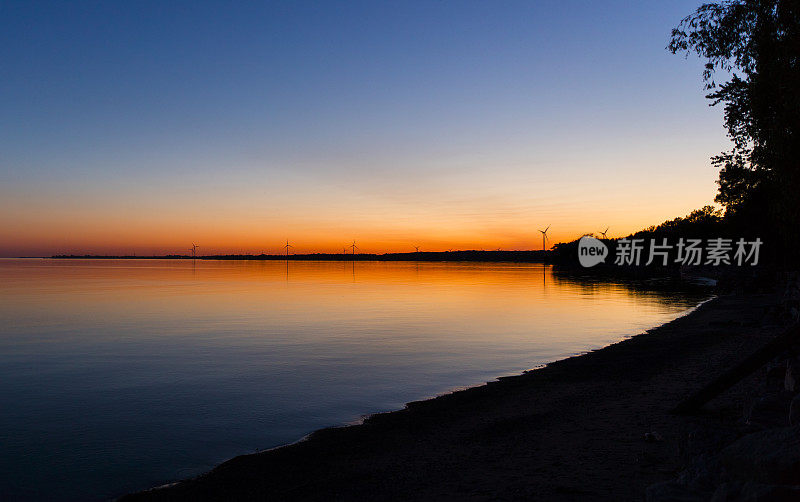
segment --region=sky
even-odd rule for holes
[[[549,244],[610,228],[609,236],[620,236],[714,202],[716,173],[708,159],[728,147],[720,109],[709,107],[701,84],[702,61],[666,52],[670,30],[700,2],[679,0],[429,1],[136,2],[106,1],[47,2],[0,1],[0,256],[47,256],[60,253],[121,254],[185,253],[194,241],[202,253],[278,252],[288,238],[296,252],[337,252],[355,240],[362,252],[464,249],[542,249],[540,229],[552,224]]]

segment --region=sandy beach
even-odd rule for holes
[[[743,403],[757,395],[762,375],[758,371],[709,403],[702,414],[688,417],[669,413],[680,401],[774,337],[779,330],[770,314],[777,298],[771,294],[743,296],[724,296],[708,301],[689,314],[660,327],[602,349],[549,364],[543,368],[429,400],[409,403],[404,410],[370,416],[363,424],[319,430],[301,442],[261,453],[236,457],[204,475],[161,488],[126,496],[121,500],[404,500],[643,500],[647,486],[674,478],[686,464],[686,438],[700,430],[712,430],[731,439],[751,430],[742,421]]]

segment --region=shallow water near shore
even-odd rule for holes
[[[706,298],[708,293],[647,282],[610,283],[558,276],[546,265],[495,263],[199,261],[183,260],[1,260],[0,272],[0,499],[99,500],[202,473],[230,457],[291,442],[318,428],[357,421],[362,414],[398,409],[406,402],[481,383],[614,342],[673,319]]]

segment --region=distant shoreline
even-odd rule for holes
[[[46,258],[59,259],[178,259],[217,260],[294,261],[457,261],[494,262],[550,263],[553,256],[553,251],[486,251],[468,250],[464,251],[390,253],[379,254],[363,253],[354,254],[328,253],[294,254],[286,255],[264,254],[257,255],[245,254],[216,255],[198,256],[194,258],[190,255],[133,256],[129,255],[55,255]]]

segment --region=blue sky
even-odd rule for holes
[[[570,238],[601,224],[626,232],[682,214],[713,200],[716,176],[707,159],[727,146],[719,110],[706,107],[698,63],[666,52],[670,29],[700,4],[691,1],[361,2],[12,2],[0,3],[0,227],[0,254],[131,250],[165,252],[187,240],[202,239],[218,250],[271,250],[290,234],[309,250],[339,249],[338,240],[360,239],[379,250],[402,250],[414,241],[437,249],[454,247],[527,248],[537,245],[533,227],[552,223],[556,238]]]

